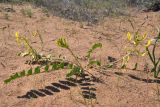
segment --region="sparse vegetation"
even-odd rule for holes
[[[20,36],[19,32],[17,32],[15,33],[16,41],[18,45],[23,44],[23,45],[25,48],[25,52],[22,52],[18,53],[18,55],[23,57],[28,56],[32,57],[31,58],[30,64],[39,64],[42,66],[37,66],[32,72],[32,68],[31,68],[28,70],[24,70],[21,72],[16,73],[12,75],[7,79],[3,82],[7,83],[11,82],[11,81],[22,77],[31,75],[35,74],[42,73],[41,68],[43,68],[45,72],[48,72],[53,70],[66,69],[71,69],[69,73],[65,76],[70,77],[74,76],[72,75],[81,76],[85,71],[87,72],[83,66],[82,66],[77,57],[73,52],[67,42],[65,38],[59,38],[56,42],[57,46],[67,49],[70,53],[75,59],[76,63],[70,62],[72,61],[67,61],[62,59],[58,59],[58,58],[51,59],[51,54],[50,56],[46,56],[41,54],[37,52],[37,50],[32,47],[30,43],[30,39],[29,41],[28,38],[21,36]],[[87,52],[88,64],[89,65],[93,65],[95,64],[99,66],[101,65],[101,62],[96,60],[91,59],[91,55],[95,49],[103,47],[101,43],[97,43],[92,46],[92,48]],[[36,34],[39,35],[41,34]],[[92,73],[91,75],[93,76]]]
[[[156,0],[113,0],[91,0],[51,0],[53,1],[47,0],[8,0],[8,2],[13,2],[17,3],[30,2],[37,5],[38,6],[43,6],[45,7],[54,14],[54,15],[73,20],[80,21],[85,21],[93,23],[97,23],[100,20],[107,16],[114,16],[125,15],[129,14],[127,10],[128,6],[134,6],[136,7],[145,9],[146,8],[150,8],[156,3],[160,1]],[[32,14],[31,10],[27,10],[27,15],[30,17]],[[0,2],[4,2],[3,0]]]
[[[141,36],[138,34],[136,34],[133,38],[130,33],[128,33],[128,40],[132,43],[134,44],[134,48],[132,49],[128,49],[128,53],[127,56],[128,54],[127,58],[126,55],[123,62],[128,62],[129,58],[130,55],[135,53],[136,55],[141,56],[145,56],[146,52],[149,57],[151,62],[152,62],[153,66],[153,68],[149,71],[154,72],[154,77],[157,78],[159,73],[160,73],[159,62],[160,62],[160,58],[156,57],[155,53],[158,42],[160,39],[160,33],[158,33],[158,37],[157,35],[156,39],[152,39],[153,45],[153,47],[151,51],[149,48],[151,44],[151,40],[150,39],[148,40],[146,45],[142,45],[144,44],[142,42],[146,39],[147,35],[148,34],[145,34]],[[144,47],[146,48],[144,50],[146,51],[141,52],[140,48],[139,50],[138,47],[139,45],[139,48]],[[126,63],[124,63],[123,66],[124,67]],[[136,65],[137,67],[137,62]],[[132,40],[133,39],[133,42]]]
[[[9,16],[8,13],[4,13],[4,18],[7,20],[9,20]]]
[[[158,35],[154,40],[153,43],[152,53],[149,49],[149,45],[151,44],[151,40],[150,42],[149,40],[146,46],[146,50],[153,65],[153,69],[152,67],[151,72],[154,72],[154,77],[157,78],[160,72],[160,63],[159,65],[160,61],[160,58],[158,57],[156,57],[155,53],[157,45],[160,39],[160,31]]]
[[[1,3],[0,8],[0,31],[0,70],[5,71],[5,72],[0,73],[2,83],[0,83],[0,89],[5,93],[0,93],[2,100],[0,103],[2,107],[23,106],[40,106],[69,106],[73,107],[80,106],[92,107],[107,106],[139,106],[140,102],[142,106],[156,106],[159,104],[160,62],[159,50],[160,40],[160,31],[156,29],[160,26],[159,19],[160,15],[154,10],[158,8],[159,0],[148,1],[150,0],[137,0],[0,0]],[[41,100],[37,99],[33,102],[27,102],[33,100],[30,98],[38,98],[41,97]],[[25,105],[19,98],[31,99],[29,100],[25,100]],[[50,96],[54,94],[53,98],[44,96]],[[55,94],[60,92],[63,94]],[[16,99],[11,97],[18,97]]]
[[[21,9],[21,13],[25,16],[31,18],[33,17],[33,13],[31,9]]]

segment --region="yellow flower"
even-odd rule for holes
[[[16,41],[17,43],[21,43],[20,42],[19,32],[17,32],[15,33]]]
[[[145,46],[147,49],[151,44],[151,40],[148,40],[147,44]]]
[[[128,40],[131,41],[132,37],[130,32],[128,32],[127,35]]]

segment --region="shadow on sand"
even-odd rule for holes
[[[96,95],[95,93],[96,89],[94,87],[93,89],[94,83],[95,82],[97,82],[93,79],[95,78],[89,77],[90,76],[86,74],[85,73],[83,77],[82,77],[78,80],[77,80],[73,78],[67,78],[64,80],[58,80],[60,81],[55,83],[51,83],[51,85],[47,86],[44,87],[46,88],[40,89],[35,90],[33,89],[28,91],[25,95],[19,96],[16,97],[19,98],[24,98],[29,99],[33,98],[44,97],[48,95],[51,96],[49,95],[54,95],[54,94],[59,92],[63,90],[70,90],[71,87],[77,87],[79,85],[81,87],[82,93],[84,98],[89,99],[96,99]]]
[[[140,78],[136,76],[131,74],[127,74],[119,72],[115,72],[116,75],[122,76],[126,75],[133,79],[140,81],[142,81],[146,83],[156,83],[160,84],[160,79],[148,79]]]

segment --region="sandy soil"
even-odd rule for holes
[[[6,12],[4,8],[11,7],[8,5],[0,4],[0,107],[84,107],[88,106],[101,107],[160,107],[160,102],[158,90],[160,91],[160,80],[155,80],[150,74],[148,83],[147,80],[147,73],[142,71],[123,70],[113,69],[108,69],[103,71],[91,69],[89,71],[99,78],[101,82],[92,80],[89,75],[86,75],[86,80],[81,79],[77,82],[70,80],[68,80],[64,77],[68,70],[62,70],[21,78],[14,81],[8,84],[4,84],[3,81],[13,73],[30,68],[30,65],[25,64],[25,61],[29,58],[23,58],[16,55],[22,49],[16,43],[14,33],[17,31],[31,39],[33,46],[39,49],[40,52],[57,56],[61,55],[66,57],[68,59],[73,61],[73,59],[67,50],[57,48],[54,42],[59,37],[63,36],[67,38],[70,45],[74,52],[81,58],[86,55],[88,49],[94,42],[100,42],[103,44],[103,48],[97,51],[94,56],[100,59],[103,63],[107,63],[107,57],[110,56],[118,58],[124,53],[123,50],[126,45],[126,34],[129,30],[132,32],[139,28],[141,33],[147,32],[150,37],[154,37],[156,33],[156,27],[160,25],[160,12],[150,12],[146,13],[142,12],[129,10],[131,14],[128,16],[122,16],[117,18],[109,17],[95,25],[87,25],[87,23],[80,23],[50,15],[50,17],[46,16],[42,9],[27,4],[18,6],[14,5],[13,8],[16,12]],[[37,30],[39,30],[44,40],[44,51],[40,50],[41,46],[38,38],[30,36],[32,32]],[[28,9],[29,7],[33,12],[33,17],[31,18],[27,17],[22,14],[21,9]],[[143,70],[145,62],[150,62],[146,59],[138,59],[141,64],[138,69]],[[87,98],[89,86],[91,89],[92,100]],[[132,61],[128,66],[133,68],[133,63],[137,61],[133,56]],[[134,30],[132,26],[130,22],[134,24]],[[85,60],[81,62],[85,64]],[[81,96],[83,92],[84,96]]]

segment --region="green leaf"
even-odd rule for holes
[[[49,65],[46,65],[44,69],[45,69],[46,72],[50,71],[49,70]]]
[[[108,63],[107,68],[112,68],[113,66],[113,64],[109,64]]]
[[[10,76],[10,79],[13,80],[17,78],[19,78],[19,74],[18,73],[14,73],[16,74]]]
[[[72,69],[69,73],[67,73],[66,77],[70,77],[74,75],[74,73]]]
[[[12,79],[9,78],[9,79],[4,80],[5,85],[6,84],[10,82],[11,82]]]
[[[59,47],[66,48],[67,48],[68,50],[69,46],[65,38],[59,38],[56,42],[56,43]]]
[[[97,61],[93,61],[93,60],[88,63],[91,65],[95,65],[93,64],[100,66],[101,66],[101,62],[96,60]]]
[[[98,48],[102,48],[102,44],[100,43],[96,43],[92,46],[92,50],[94,50]]]
[[[73,64],[68,64],[68,69],[72,69],[73,68]]]
[[[53,64],[52,65],[52,70],[57,70],[58,68],[57,64],[58,65],[59,64],[55,63]]]
[[[64,69],[64,64],[65,63],[61,62],[58,67],[60,69]]]
[[[36,67],[34,73],[36,74],[40,73],[40,67],[38,67],[40,66]]]
[[[20,77],[26,76],[25,75],[25,71],[24,69],[21,73],[20,71]]]
[[[30,75],[32,75],[32,69],[29,69],[27,72],[28,77]]]
[[[89,58],[90,58],[91,55],[95,49],[103,47],[102,46],[102,44],[100,43],[96,43],[90,48],[92,49],[88,49],[90,50],[86,53],[88,53],[86,57]]]
[[[71,70],[71,71],[65,76],[70,77],[74,75],[81,75],[83,72],[81,68],[76,66],[72,69]]]

